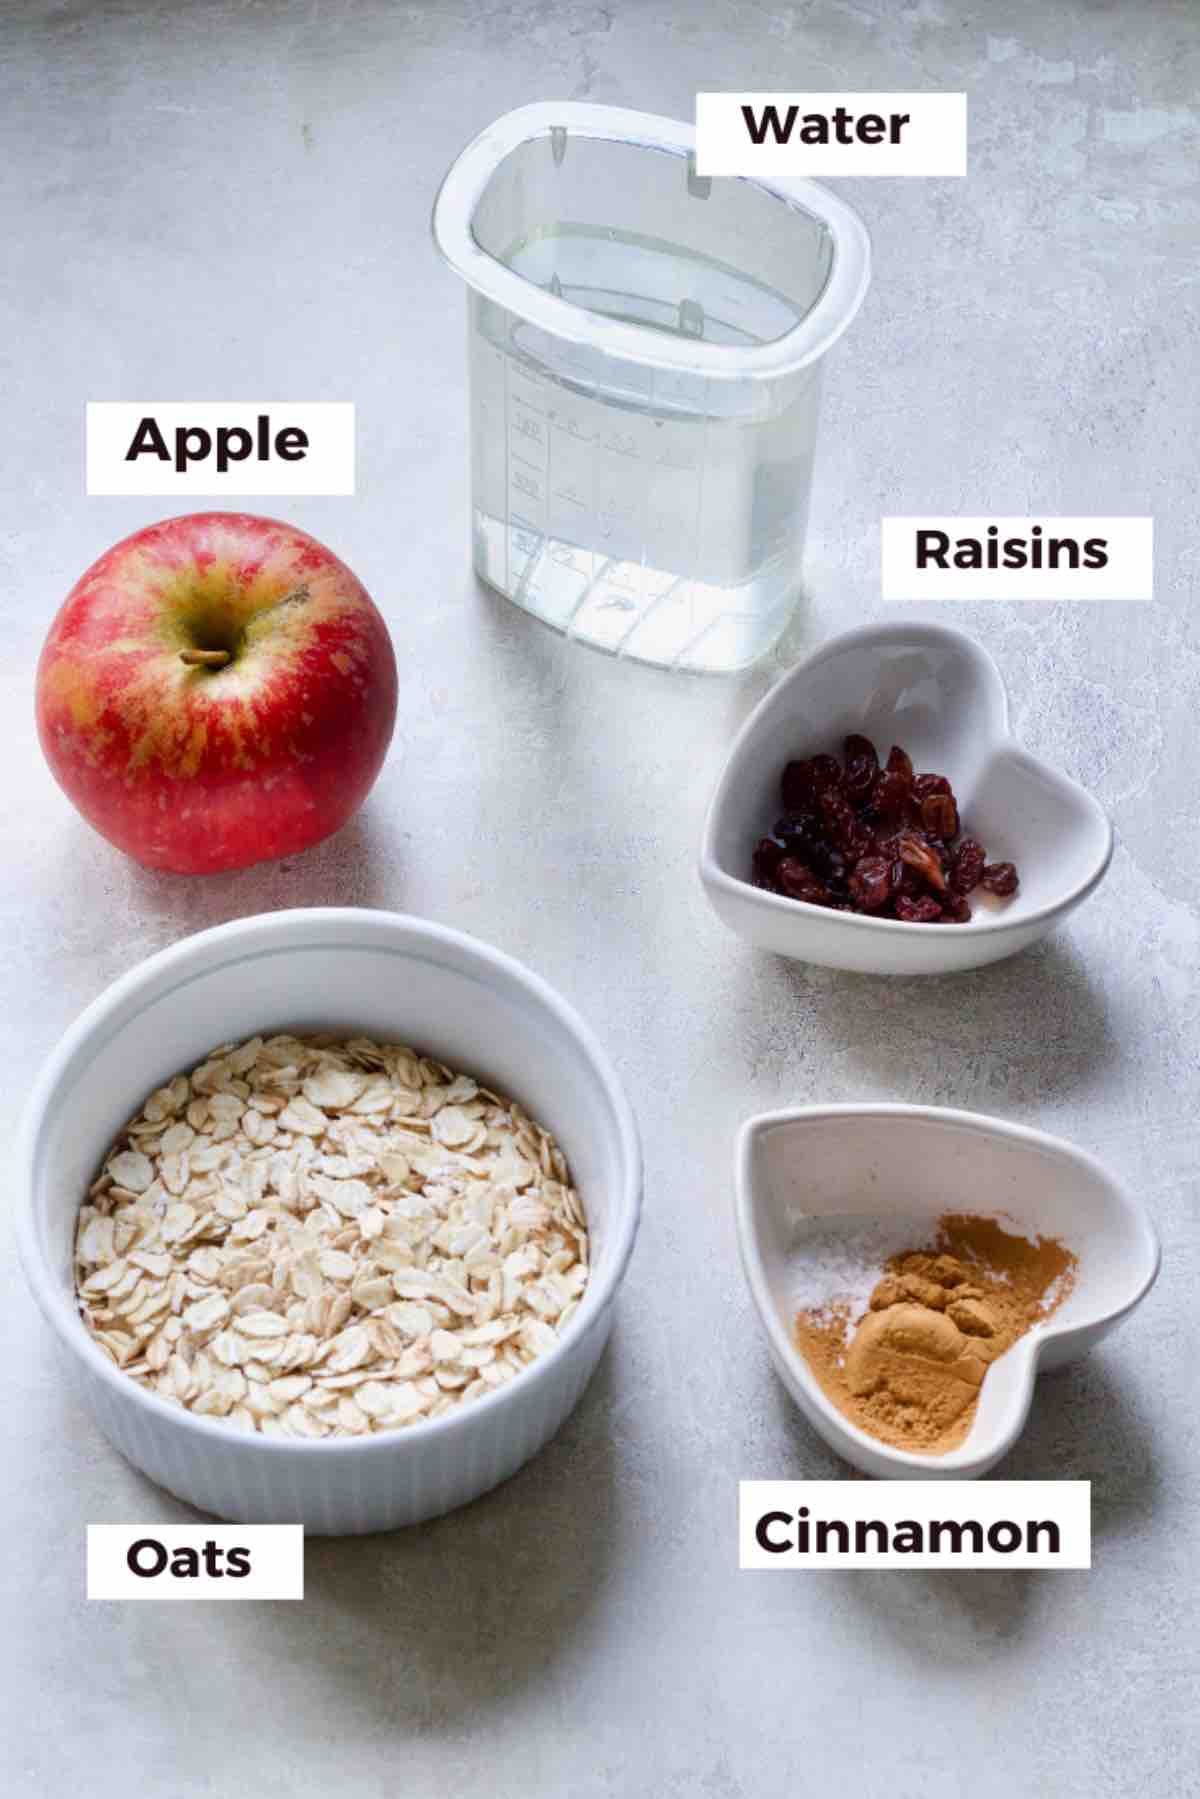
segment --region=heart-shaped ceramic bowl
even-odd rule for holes
[[[1110,823],[1099,803],[1076,783],[1023,751],[1010,734],[1006,691],[993,660],[971,637],[943,625],[899,623],[865,627],[835,638],[782,679],[751,714],[732,747],[709,810],[700,857],[700,876],[716,912],[730,928],[760,948],[792,958],[854,971],[881,974],[949,973],[1006,958],[1041,938],[1096,887],[1109,865],[1113,841]],[[848,733],[865,733],[885,755],[894,742],[908,751],[917,769],[946,774],[954,787],[966,831],[982,841],[991,861],[1011,860],[1020,870],[1020,890],[1007,901],[972,895],[973,918],[966,925],[928,925],[843,913],[773,894],[753,885],[750,876],[753,848],[780,816],[779,779],[789,759],[838,751]]]
[[[1036,1374],[1076,1359],[1125,1318],[1147,1293],[1158,1273],[1160,1252],[1156,1231],[1137,1201],[1094,1158],[1062,1140],[993,1118],[957,1110],[891,1104],[809,1107],[755,1116],[739,1132],[735,1167],[737,1227],[744,1270],[779,1376],[809,1422],[838,1454],[868,1475],[881,1478],[972,1478],[984,1474],[1011,1448],[1028,1418]],[[861,1224],[864,1216],[935,1222],[942,1214],[963,1211],[997,1217],[1004,1228],[1029,1236],[1059,1237],[1079,1259],[1073,1288],[1050,1318],[1034,1328],[989,1368],[968,1438],[957,1450],[935,1457],[894,1449],[854,1426],[824,1395],[794,1343],[793,1332],[807,1237],[828,1231],[833,1218]]]

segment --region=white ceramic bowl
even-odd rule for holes
[[[733,745],[708,813],[699,870],[710,900],[722,921],[758,947],[792,958],[849,970],[882,974],[948,973],[1000,960],[1038,940],[1093,890],[1109,867],[1112,829],[1102,807],[1078,784],[1029,755],[1010,736],[1006,690],[993,660],[969,636],[943,625],[899,623],[865,627],[834,638],[780,681],[753,712]],[[1011,860],[1019,867],[1020,891],[1006,902],[972,894],[973,919],[965,925],[923,925],[842,913],[763,891],[749,879],[753,847],[782,814],[778,782],[787,761],[821,752],[840,753],[844,737],[855,731],[873,739],[883,759],[894,742],[909,752],[916,768],[947,775],[955,791],[966,831],[982,841],[991,861]]]
[[[1118,1181],[1088,1154],[1041,1132],[964,1111],[900,1105],[836,1105],[767,1113],[748,1120],[739,1134],[735,1173],[738,1234],[744,1269],[776,1369],[806,1418],[837,1453],[868,1475],[884,1478],[971,1478],[984,1474],[1012,1447],[1029,1413],[1036,1373],[1075,1360],[1116,1326],[1146,1295],[1158,1272],[1160,1253],[1156,1232],[1142,1209]],[[960,1448],[936,1458],[892,1448],[854,1426],[823,1394],[791,1337],[807,1221],[838,1217],[891,1216],[933,1221],[946,1212],[996,1215],[1004,1227],[1028,1236],[1058,1236],[1079,1258],[1074,1288],[1047,1321],[1036,1326],[989,1369],[969,1435]]]
[[[522,965],[466,936],[413,918],[376,910],[296,910],[239,921],[196,935],[150,958],[110,987],[69,1030],[38,1078],[23,1124],[17,1209],[20,1253],[34,1296],[63,1344],[101,1428],[119,1450],[161,1486],[205,1511],[241,1522],[299,1521],[316,1534],[380,1531],[428,1518],[470,1501],[513,1473],[551,1437],[577,1402],[609,1335],[615,1297],[633,1246],[640,1211],[641,1157],[634,1116],[607,1057],[574,1011]],[[71,1252],[77,1208],[112,1138],[154,1087],[225,1041],[279,1028],[341,1031],[409,1042],[456,1068],[485,1077],[526,1106],[560,1140],[587,1211],[592,1243],[591,1279],[561,1343],[508,1386],[431,1422],[365,1438],[304,1442],[243,1433],[149,1394],[118,1370],[85,1332],[72,1299]]]

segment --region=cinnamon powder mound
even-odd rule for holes
[[[1050,1316],[1072,1290],[1078,1258],[1056,1238],[1029,1239],[1005,1231],[994,1218],[949,1213],[940,1219],[932,1244],[891,1256],[871,1296],[869,1312],[852,1328],[848,1309],[836,1303],[799,1312],[795,1340],[826,1396],[858,1427],[895,1447],[936,1456],[959,1446],[968,1434],[988,1368],[1035,1325]]]

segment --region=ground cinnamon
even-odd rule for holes
[[[851,1422],[890,1445],[919,1453],[942,1454],[960,1445],[968,1434],[988,1368],[1030,1329],[1053,1312],[1071,1290],[1078,1259],[1056,1238],[1027,1239],[1004,1230],[995,1219],[950,1213],[940,1218],[932,1244],[890,1257],[872,1293],[868,1312],[855,1324],[844,1304],[802,1311],[796,1320],[796,1342],[825,1393]]]

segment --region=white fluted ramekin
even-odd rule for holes
[[[239,1522],[302,1522],[309,1532],[336,1535],[384,1530],[430,1518],[470,1501],[511,1475],[549,1440],[576,1404],[608,1339],[615,1298],[635,1239],[641,1200],[641,1155],[634,1116],[608,1058],[578,1016],[543,981],[512,959],[463,934],[395,913],[322,908],[243,919],[199,934],[149,958],[110,987],[69,1030],[40,1073],[23,1121],[17,1206],[19,1251],[34,1296],[61,1343],[101,1428],[118,1450],[162,1487],[203,1510]],[[152,1395],[119,1371],[85,1331],[73,1299],[71,1254],[77,1210],[111,1140],[152,1089],[221,1043],[279,1029],[343,1032],[411,1043],[451,1066],[477,1074],[518,1100],[556,1136],[568,1158],[590,1222],[593,1263],[586,1293],[560,1344],[507,1386],[430,1422],[368,1437],[304,1442],[244,1433]]]

